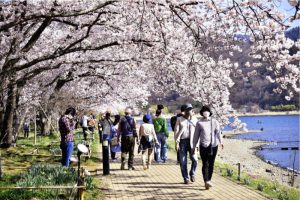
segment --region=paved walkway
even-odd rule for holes
[[[173,154],[169,155],[170,158],[166,164],[153,164],[149,170],[143,170],[140,154],[135,154],[136,170],[132,171],[126,170],[120,170],[120,159],[116,162],[110,162],[110,175],[106,176],[101,176],[101,180],[104,186],[105,199],[114,199],[123,200],[127,199],[138,200],[145,200],[156,199],[158,200],[173,199],[216,200],[254,200],[267,199],[256,191],[248,188],[246,186],[235,183],[219,175],[214,174],[212,182],[215,186],[209,190],[205,190],[201,173],[201,166],[197,168],[196,182],[185,185],[181,176],[179,164],[177,166]]]

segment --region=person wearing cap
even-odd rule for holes
[[[61,160],[62,166],[69,167],[73,150],[74,142],[74,130],[75,126],[74,117],[76,115],[76,111],[75,108],[71,107],[66,110],[64,115],[59,119],[59,130],[61,137],[60,147],[62,151],[62,162]]]
[[[152,120],[158,141],[157,145],[155,147],[155,161],[158,163],[165,163],[167,159],[167,139],[169,135],[167,124],[167,122],[165,118],[161,116],[162,112],[162,110],[158,109],[156,111],[154,119]]]
[[[151,116],[150,114],[146,114],[143,118],[143,124],[141,124],[139,131],[139,140],[140,148],[142,152],[143,167],[144,169],[145,170],[150,168],[151,164],[153,148],[155,143],[157,144],[158,142],[153,124],[151,124]],[[146,161],[146,151],[148,151],[148,155],[147,162]]]
[[[202,167],[202,173],[206,190],[213,186],[211,182],[213,172],[214,168],[214,164],[218,149],[218,145],[221,144],[222,149],[224,147],[222,141],[221,131],[219,122],[215,119],[211,117],[212,115],[211,109],[207,106],[203,106],[200,113],[203,118],[197,122],[195,131],[193,139],[192,148],[194,153],[196,148],[200,145],[200,156],[203,164]]]
[[[179,118],[179,117],[184,116],[184,112],[186,108],[186,104],[185,104],[181,106],[180,110],[177,115],[176,115],[172,117],[171,117],[170,121],[171,127],[173,132],[175,133],[175,125],[176,125],[177,121]],[[180,154],[178,150],[177,153],[177,164],[180,164]],[[174,135],[174,141],[176,141],[175,136],[175,134]],[[176,142],[175,144],[175,149],[176,147]]]
[[[194,136],[194,132],[197,121],[197,119],[193,117],[193,108],[191,104],[186,104],[185,106],[184,115],[178,118],[175,126],[174,133],[175,140],[176,144],[176,150],[179,152],[180,156],[180,166],[183,179],[185,184],[188,184],[191,179],[191,182],[195,182],[195,173],[197,166],[197,155],[192,153],[191,145],[192,141],[192,139]],[[190,158],[192,162],[190,171],[188,174],[187,161],[187,153],[189,153]]]
[[[126,158],[128,153],[129,153],[128,166],[128,170],[133,170],[135,169],[133,165],[134,158],[135,138],[137,138],[136,125],[136,123],[133,117],[131,117],[132,110],[130,108],[126,108],[125,111],[125,115],[120,121],[118,128],[117,138],[118,144],[120,141],[120,136],[121,138],[121,170],[125,169]]]

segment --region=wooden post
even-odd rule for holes
[[[37,131],[36,118],[36,109],[34,106],[34,145],[36,145],[36,139]]]
[[[0,180],[1,180],[3,175],[2,174],[2,164],[1,155],[1,151],[0,153]]]
[[[238,179],[240,182],[241,178],[241,164],[239,163],[237,163],[238,167]]]

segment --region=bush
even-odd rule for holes
[[[251,182],[249,178],[244,178],[244,184],[246,185],[250,185]]]
[[[3,177],[11,183],[16,183],[16,186],[23,187],[28,187],[51,186],[74,186],[77,181],[77,172],[75,169],[63,167],[59,165],[41,164],[34,165],[25,173],[20,176],[8,177]],[[34,197],[39,199],[57,199],[58,195],[67,196],[71,196],[76,194],[75,189],[48,189],[46,190],[7,190],[0,192],[0,199],[20,200],[24,200],[31,199]],[[86,190],[92,190],[96,187],[93,182],[93,178],[89,176],[86,176],[85,179]]]
[[[271,106],[271,110],[274,111],[292,111],[297,109],[295,105],[291,104],[292,105],[281,105],[283,104],[279,105]]]
[[[257,185],[257,190],[262,191],[264,190],[264,185],[260,183]]]
[[[37,186],[58,185],[74,185],[76,182],[77,177],[76,172],[74,169],[70,168],[66,168],[61,166],[55,165],[45,165],[39,164],[31,167],[28,172],[22,175],[20,180],[17,182],[17,186],[24,187]]]
[[[233,170],[231,169],[227,169],[227,176],[232,177],[233,175]]]
[[[281,200],[289,200],[289,198],[287,192],[279,192],[278,195],[278,199]]]

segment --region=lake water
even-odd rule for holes
[[[258,140],[271,142],[269,143],[271,144],[263,146],[263,150],[258,151],[258,155],[262,157],[265,161],[269,161],[282,167],[287,168],[294,169],[300,172],[299,154],[299,150],[291,150],[291,147],[298,147],[298,149],[300,145],[299,132],[299,115],[286,115],[284,116],[254,116],[240,117],[241,121],[247,124],[247,128],[250,130],[259,130],[263,127],[263,131],[255,133],[251,133],[234,136],[236,137],[234,138],[241,139]],[[288,147],[288,150],[283,150],[280,148],[285,148]],[[227,130],[230,128],[226,128]]]

